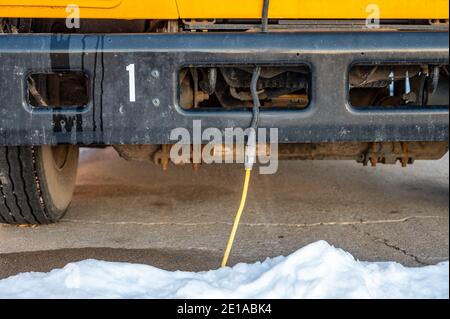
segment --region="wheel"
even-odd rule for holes
[[[64,215],[70,204],[75,186],[79,154],[78,147],[67,145],[59,146],[0,146],[0,223],[13,224],[49,224],[59,221]]]

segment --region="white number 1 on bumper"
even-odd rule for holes
[[[127,66],[126,69],[129,73],[129,94],[130,102],[136,102],[136,98],[135,81],[135,64],[131,64]]]

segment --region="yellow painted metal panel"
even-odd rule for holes
[[[42,18],[63,18],[67,17],[66,6],[70,4],[75,4],[79,6],[81,18],[116,19],[179,19],[176,0],[0,0],[0,17]]]
[[[260,18],[263,0],[71,0],[0,0],[0,17],[66,17],[65,5],[70,4],[77,4],[81,8],[81,18],[99,18],[132,19],[146,18],[150,19],[205,18]],[[379,6],[382,19],[448,19],[449,13],[449,0],[311,0],[271,0],[269,14],[271,18],[300,19],[365,19],[368,15],[366,9],[369,4],[375,3]]]
[[[370,4],[378,4],[382,19],[448,19],[449,13],[449,0],[443,0],[331,0],[270,0],[269,15],[272,18],[301,19],[365,19],[368,15],[367,9]],[[181,18],[260,18],[263,0],[178,0],[178,6]]]
[[[23,6],[44,7],[65,7],[69,4],[75,4],[82,8],[112,8],[118,6],[123,0],[81,0],[77,1],[57,0],[17,0],[13,1],[9,0],[0,0],[0,6],[4,5],[11,6],[19,7]]]

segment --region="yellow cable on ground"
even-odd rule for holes
[[[229,257],[237,231],[241,217],[245,207],[248,191],[251,174],[251,169],[246,169],[246,173],[243,191],[242,194],[240,206],[236,215],[233,226],[227,246],[225,252],[221,266],[221,268],[226,267]]]
[[[221,267],[226,267],[241,217],[245,207],[248,191],[251,174],[252,170],[257,158],[257,131],[260,113],[259,109],[261,105],[258,94],[257,86],[261,71],[261,67],[256,66],[253,72],[250,88],[253,101],[252,115],[253,115],[247,142],[245,148],[245,156],[244,165],[246,173],[245,176],[245,181],[239,208],[235,218],[231,234],[226,248]],[[262,26],[263,32],[265,32],[267,28],[266,21],[268,9],[269,0],[264,0]]]

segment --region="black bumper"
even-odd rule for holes
[[[260,127],[278,127],[280,141],[297,143],[352,141],[448,141],[449,109],[435,108],[416,110],[385,110],[357,111],[348,104],[348,69],[354,63],[392,62],[397,63],[449,63],[449,41],[447,32],[418,33],[407,32],[335,33],[217,34],[104,35],[0,35],[0,145],[72,143],[89,144],[168,144],[171,130],[180,127],[191,129],[193,120],[202,119],[202,127],[216,127],[222,129],[233,127],[248,127],[251,120],[251,112],[192,112],[181,109],[178,102],[178,73],[181,68],[190,65],[260,64],[308,64],[312,71],[311,104],[305,111],[262,111]],[[86,108],[76,110],[56,109],[49,111],[38,111],[30,108],[26,100],[26,77],[31,71],[84,70],[91,79],[92,100]],[[125,67],[135,63],[136,81],[136,103],[129,102],[128,72]],[[159,78],[151,75],[151,70],[158,70]],[[160,100],[159,107],[151,103],[156,98]]]

